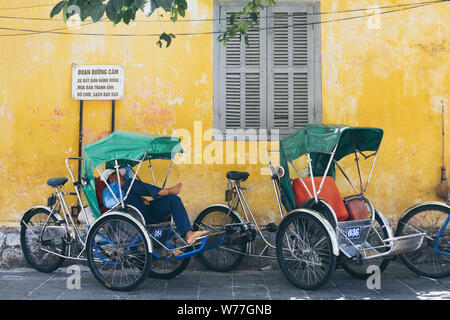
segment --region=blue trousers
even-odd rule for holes
[[[180,198],[176,195],[158,196],[158,192],[162,189],[152,185],[148,184],[138,180],[135,180],[125,203],[135,207],[142,213],[147,224],[154,224],[162,222],[165,218],[171,214],[177,228],[177,232],[182,236],[192,229],[187,212]],[[145,197],[146,196],[150,196],[155,199],[148,204],[150,205],[146,205],[141,197]],[[127,191],[131,182],[131,179],[126,179],[124,185],[124,191]]]

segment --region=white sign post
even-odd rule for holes
[[[72,98],[75,100],[119,100],[123,99],[124,93],[124,75],[123,66],[115,65],[73,65],[72,76]]]

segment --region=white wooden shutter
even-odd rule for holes
[[[220,129],[255,129],[264,128],[266,124],[266,120],[265,116],[266,112],[265,93],[266,80],[265,63],[265,47],[264,30],[260,30],[261,26],[249,30],[248,34],[249,38],[249,45],[244,44],[244,39],[240,40],[238,35],[229,40],[224,47],[221,43],[218,52],[220,59],[220,108],[219,117]],[[229,26],[229,16],[242,10],[241,6],[230,6],[225,3],[219,7],[221,22],[221,31],[225,30],[224,25]]]
[[[313,62],[314,58],[313,25],[307,24],[312,21],[307,13],[312,13],[312,7],[307,5],[302,6],[300,2],[293,4],[280,4],[270,8],[268,24],[274,28],[268,30],[268,47],[269,51],[268,62],[268,129],[278,129],[281,135],[289,134],[306,125],[311,119],[311,113],[310,109],[314,109],[314,81]]]
[[[314,1],[290,2],[278,1],[276,5],[262,10],[260,14],[260,26],[249,31],[249,48],[237,36],[229,41],[226,46],[214,40],[214,127],[224,133],[228,129],[277,129],[281,137],[292,133],[309,123],[321,122],[321,73],[320,50],[320,25],[315,26],[310,23],[320,21],[320,15],[312,14],[320,12],[320,2]],[[231,13],[240,12],[247,2],[214,0],[214,17],[218,18],[214,24],[214,31],[225,32]]]

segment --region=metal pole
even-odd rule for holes
[[[112,100],[112,108],[111,125],[111,132],[114,132],[115,130],[115,100]]]
[[[81,165],[82,149],[83,129],[83,100],[80,100],[80,104],[79,121],[79,141],[78,146],[79,148],[78,152],[78,156],[80,159],[78,161],[78,181],[81,181]]]

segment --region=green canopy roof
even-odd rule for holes
[[[82,187],[95,218],[101,215],[97,203],[95,191],[94,168],[101,164],[105,164],[106,168],[114,168],[114,160],[118,160],[120,167],[128,165],[135,166],[140,160],[155,159],[173,159],[176,154],[183,152],[179,138],[154,135],[139,132],[125,131],[117,131],[84,147],[82,176],[88,183]]]
[[[299,130],[292,135],[284,139],[280,143],[280,147],[285,156],[286,160],[290,161],[294,160],[307,153],[331,153],[334,149],[337,144],[338,146],[336,152],[335,159],[338,160],[355,151],[355,146],[358,151],[377,151],[383,136],[383,129],[366,127],[351,127],[340,125],[329,125],[321,124],[319,125],[308,125],[304,128]]]
[[[280,161],[285,170],[286,174],[282,179],[282,183],[288,194],[290,200],[295,208],[295,203],[290,182],[288,161],[292,161],[300,157],[305,154],[309,153],[312,161],[313,172],[314,176],[323,176],[333,150],[337,146],[334,158],[337,161],[350,154],[355,152],[355,148],[361,152],[368,151],[377,151],[381,142],[383,135],[383,130],[378,128],[368,127],[351,127],[343,125],[325,124],[310,124],[288,137],[280,141]],[[334,176],[334,165],[331,165],[328,175]]]

